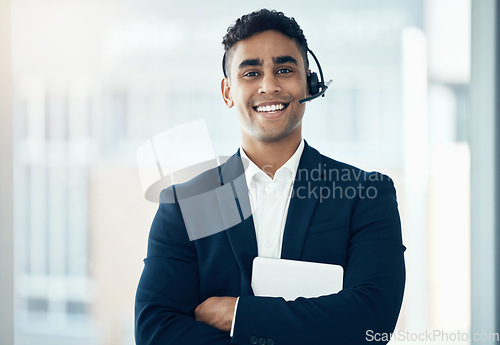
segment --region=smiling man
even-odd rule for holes
[[[284,147],[293,146],[292,141],[297,146],[301,139],[301,124],[306,104],[299,104],[298,100],[307,97],[306,72],[307,68],[295,40],[277,31],[268,30],[254,35],[242,41],[236,42],[229,52],[227,61],[230,78],[224,78],[222,82],[222,91],[224,99],[228,107],[235,106],[240,118],[243,131],[243,147],[246,151],[262,142],[267,146],[279,144]]]
[[[158,211],[151,229],[145,266],[136,295],[136,344],[164,345],[237,344],[284,345],[361,344],[370,343],[369,333],[392,333],[398,317],[404,291],[405,271],[400,222],[393,183],[386,175],[370,173],[323,156],[302,139],[302,126],[306,105],[299,101],[311,96],[307,41],[295,20],[275,11],[261,10],[241,17],[228,31],[223,41],[225,52],[223,67],[226,76],[220,85],[225,105],[236,110],[241,124],[242,144],[240,150],[223,165],[207,172],[182,185],[174,186],[162,192]],[[291,302],[280,298],[255,296],[251,287],[252,261],[256,256],[341,265],[344,270],[343,291],[315,298],[298,298]],[[209,228],[215,226],[212,218],[202,216],[211,212],[217,204],[223,219],[233,204],[242,221],[207,236],[192,238],[190,233],[194,220]],[[218,189],[216,201],[199,204],[198,213],[191,216],[182,211],[186,201]],[[245,216],[245,205],[249,205],[251,216]],[[249,165],[245,171],[242,162],[247,160]],[[233,192],[224,194],[222,188]]]

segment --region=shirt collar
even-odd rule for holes
[[[304,140],[302,139],[297,149],[287,162],[277,170],[275,174],[275,178],[279,175],[288,170],[291,173],[292,179],[295,177],[298,167],[304,148]],[[259,175],[267,177],[270,181],[269,175],[259,168],[254,162],[249,159],[244,150],[240,146],[240,155],[243,159],[244,162],[248,162],[248,166],[245,171],[245,176],[248,188],[250,188],[251,182],[255,176],[259,174]],[[243,164],[246,165],[246,163]]]

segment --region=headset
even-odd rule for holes
[[[300,104],[311,101],[321,96],[324,97],[325,93],[332,81],[331,79],[325,83],[323,73],[319,61],[313,52],[308,48],[307,50],[313,58],[319,71],[320,79],[318,77],[317,73],[311,72],[307,77],[307,84],[310,96],[299,100]],[[225,52],[222,61],[222,68],[224,77],[227,77],[225,66],[226,58],[226,54]]]

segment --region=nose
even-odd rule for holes
[[[281,90],[280,84],[274,74],[272,74],[266,73],[261,80],[261,83],[258,92],[261,93],[271,94],[274,93],[279,93]]]

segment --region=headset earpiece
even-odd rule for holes
[[[317,73],[313,72],[309,74],[309,75],[307,78],[307,84],[310,97],[311,96],[313,96],[319,93],[320,91],[320,84]]]
[[[318,68],[320,77],[318,77],[318,74],[312,71],[307,78],[307,84],[309,93],[309,97],[304,98],[299,100],[300,105],[301,103],[308,102],[324,95],[330,84],[331,80],[325,83],[323,73],[320,65],[318,60],[313,52],[309,48],[308,50],[309,54],[312,56]]]

